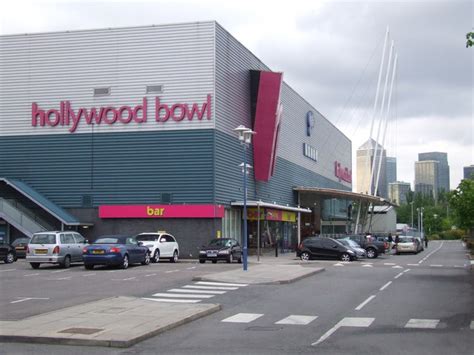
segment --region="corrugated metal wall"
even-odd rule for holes
[[[214,95],[214,22],[197,22],[183,24],[64,32],[37,34],[0,36],[0,135],[55,134],[68,133],[67,127],[31,127],[31,105],[34,101],[43,109],[59,109],[60,101],[70,99],[73,109],[111,106],[116,107],[141,104],[144,96],[149,98],[147,124],[129,124],[99,125],[94,128],[96,133],[104,132],[188,129],[208,129],[214,127],[214,120],[189,121],[158,123],[154,121],[154,97],[159,96],[162,103],[204,103],[208,94]],[[93,88],[111,87],[111,95],[94,97]],[[163,93],[146,94],[146,85],[163,85]],[[91,126],[82,124],[74,134],[91,132]]]
[[[338,181],[334,173],[334,161],[339,161],[343,167],[351,168],[351,141],[290,87],[284,82],[281,99],[283,106],[282,122],[277,151],[277,160],[275,174],[268,183],[259,182],[255,183],[252,175],[250,176],[248,194],[249,198],[260,198],[265,201],[273,201],[292,204],[296,202],[292,190],[293,186],[301,185],[344,189],[350,190],[351,184]],[[236,198],[241,199],[243,195],[242,188],[242,175],[238,166],[242,161],[242,147],[238,142],[233,129],[242,124],[248,127],[252,126],[250,114],[250,69],[271,70],[218,24],[216,24],[216,200],[220,203],[225,203]],[[316,148],[319,154],[319,161],[315,162],[303,155],[303,143],[307,143]],[[311,137],[306,137],[306,113],[311,110],[315,114],[315,126]],[[253,139],[259,139],[257,134]],[[252,155],[249,151],[250,160]]]
[[[213,149],[214,130],[190,130],[184,131],[111,133],[94,135],[87,134],[67,135],[8,136],[0,138],[0,170],[2,176],[21,179],[42,193],[54,202],[65,208],[82,207],[83,195],[91,195],[94,207],[103,204],[130,204],[161,203],[163,193],[171,193],[171,203],[213,203],[213,172],[214,168]]]

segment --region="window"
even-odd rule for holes
[[[167,243],[168,242],[175,242],[174,238],[173,237],[169,235],[165,235]]]
[[[126,238],[126,243],[124,244],[131,245],[136,245],[137,243],[136,239],[132,237],[128,237],[130,238]]]
[[[85,239],[79,234],[74,234],[73,237],[74,235],[75,242],[81,244],[85,243]]]
[[[240,210],[234,209],[226,209],[225,212],[224,218],[222,221],[222,237],[229,238],[233,238],[239,240],[241,239],[241,221],[242,215]]]
[[[136,240],[141,241],[157,241],[157,237],[159,236],[153,235],[140,235],[136,237]]]
[[[37,234],[39,235],[34,235],[31,240],[30,244],[56,244],[56,235],[54,234]]]

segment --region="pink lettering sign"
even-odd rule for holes
[[[335,161],[335,176],[339,178],[341,180],[350,183],[352,183],[352,171],[347,168],[348,167],[342,168],[340,163],[337,161]]]
[[[102,218],[179,218],[224,218],[224,207],[220,205],[205,204],[195,205],[160,205],[150,204],[148,205],[105,205],[99,206],[99,217]]]

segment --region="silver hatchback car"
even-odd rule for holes
[[[72,262],[83,262],[83,248],[87,243],[86,239],[78,233],[73,231],[50,231],[46,232],[35,233],[29,243],[26,256],[26,261],[35,269],[39,268],[41,263],[58,264],[64,268],[68,268]]]

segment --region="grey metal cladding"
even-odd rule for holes
[[[279,140],[277,148],[277,156],[327,179],[335,182],[347,188],[351,187],[351,183],[341,182],[334,175],[334,161],[340,162],[342,167],[352,168],[352,159],[351,142],[347,137],[288,85],[284,82],[282,87],[281,98],[283,109]],[[251,128],[249,87],[250,89],[250,69],[263,70],[271,70],[239,42],[220,26],[216,23],[216,131],[220,131],[231,136],[235,136],[233,129],[241,124]],[[304,156],[302,150],[303,143],[307,143],[318,150],[319,161],[317,162]],[[311,136],[306,136],[306,115],[309,110],[313,112],[315,123]],[[254,139],[258,140],[258,132]],[[280,166],[276,164],[277,172]]]
[[[85,134],[65,135],[8,136],[0,138],[0,170],[3,176],[21,179],[59,205],[66,208],[82,207],[83,195],[90,195],[94,206],[105,204],[125,204],[160,203],[162,193],[172,193],[173,203],[213,203],[213,155],[214,135],[213,130],[188,130],[186,131],[142,132],[128,132],[93,135]]]
[[[0,135],[15,135],[60,134],[67,133],[67,127],[31,127],[31,104],[36,101],[42,109],[58,109],[60,101],[69,100],[74,108],[134,106],[142,103],[143,96],[149,97],[148,120],[145,124],[118,124],[113,126],[114,132],[121,131],[180,129],[205,129],[214,128],[214,120],[171,122],[159,126],[152,118],[153,107],[151,99],[159,95],[163,103],[203,103],[208,94],[214,94],[214,21],[179,24],[34,34],[0,36],[0,126]],[[146,85],[163,85],[164,93],[146,93]],[[94,96],[94,88],[111,88],[110,95]],[[76,133],[91,133],[90,125],[80,125]],[[109,132],[111,127],[98,124],[94,132]]]

